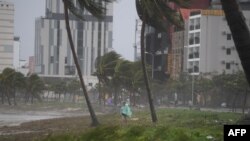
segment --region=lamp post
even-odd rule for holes
[[[192,105],[194,105],[194,74],[190,74],[192,75],[192,86],[191,90],[192,98]],[[193,70],[194,72],[194,67]]]
[[[199,71],[198,73],[196,68],[196,73],[195,70],[195,64],[192,68],[192,74],[191,72],[192,78],[192,91],[191,89],[192,93],[191,91],[192,97],[192,103],[194,106],[194,82],[195,80],[194,79],[195,75],[200,75]]]
[[[192,70],[190,73],[188,69],[188,71],[192,78],[191,87],[191,97],[192,107],[194,104],[194,74],[195,76],[194,71],[194,66],[192,66],[191,70]],[[188,51],[189,46],[187,45],[183,47],[186,48]],[[187,60],[189,59],[188,57]],[[188,54],[189,54],[189,53],[188,52]]]
[[[145,52],[145,54],[147,54],[151,55],[152,61],[152,71],[151,76],[153,80],[154,78],[154,54],[153,53]]]

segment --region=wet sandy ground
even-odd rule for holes
[[[82,120],[83,117],[87,117],[88,120],[88,114],[81,111],[77,109],[64,109],[66,110],[54,111],[31,111],[19,113],[0,113],[0,141],[31,141],[35,139],[40,139],[45,137],[52,133],[67,132],[73,129],[74,130],[79,131],[77,130],[82,130],[83,126],[78,126],[79,120]],[[83,124],[80,125],[89,125],[85,123]]]
[[[66,109],[54,110],[36,111],[28,111],[16,110],[10,109],[12,110],[6,110],[0,109],[0,127],[7,126],[16,126],[21,124],[21,123],[33,121],[47,119],[51,119],[55,118],[66,117],[78,116],[87,115],[79,108],[64,108]]]
[[[53,133],[74,131],[78,132],[83,130],[90,125],[91,122],[88,111],[86,107],[77,106],[73,107],[68,107],[56,106],[57,107],[49,106],[23,105],[13,106],[4,105],[0,105],[0,141],[31,141],[35,138],[39,139],[45,137],[50,134]],[[104,114],[101,112],[96,112],[97,115]]]
[[[64,117],[48,119],[29,121],[31,122],[24,122],[17,126],[4,126],[0,127],[0,141],[33,141],[39,139],[39,140],[45,138],[50,135],[53,134],[71,133],[75,133],[83,131],[88,128],[89,128],[91,121],[89,116],[75,116],[71,117]]]
[[[74,111],[60,110],[62,111],[32,111],[24,112],[10,113],[6,112],[4,113],[0,113],[0,127],[5,126],[16,126],[21,124],[21,123],[38,120],[49,119],[62,117],[77,116],[84,115],[84,113],[77,109],[74,109]]]

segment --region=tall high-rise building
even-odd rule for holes
[[[13,58],[13,63],[14,69],[18,69],[20,66],[20,37],[15,36],[14,39],[14,43]]]
[[[135,32],[135,36],[134,51],[134,61],[139,61],[141,58],[141,50],[140,52],[141,48],[141,42],[140,44],[141,38],[141,31],[142,21],[140,19],[136,19]]]
[[[69,43],[65,25],[64,15],[63,4],[61,0],[46,0],[46,17],[36,18],[35,29],[35,72],[43,76],[52,76],[61,77],[76,76],[76,70],[73,59]],[[105,7],[107,7],[106,14],[102,20],[99,20],[94,17],[87,11],[82,11],[86,20],[82,21],[70,14],[70,25],[72,33],[74,43],[81,69],[82,73],[86,79],[87,83],[94,83],[91,81],[96,81],[96,77],[92,76],[95,71],[95,66],[96,58],[108,52],[112,49],[112,41],[113,13],[113,4],[106,4]]]
[[[30,74],[34,73],[34,56],[30,56],[29,58],[29,62],[28,66],[29,68],[29,72]]]
[[[13,53],[14,47],[13,49],[14,41],[14,6],[12,3],[3,1],[0,1],[0,73],[2,72],[4,68],[8,67],[13,68]]]

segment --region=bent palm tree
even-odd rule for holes
[[[5,68],[2,73],[1,81],[2,81],[3,88],[4,94],[7,98],[9,106],[10,104],[11,106],[11,98],[13,93],[14,85],[14,80],[15,76],[14,78],[16,72],[15,71],[14,69],[10,68]]]
[[[82,75],[79,63],[77,57],[71,33],[71,31],[69,23],[69,17],[68,10],[69,10],[76,16],[82,18],[80,19],[84,19],[83,14],[83,10],[85,9],[89,12],[94,16],[100,19],[105,12],[105,8],[102,6],[102,2],[110,2],[113,0],[103,0],[98,2],[94,0],[76,0],[77,7],[76,5],[75,7],[74,0],[61,0],[64,2],[64,6],[65,20],[67,32],[71,49],[73,56],[73,57],[79,77],[85,98],[88,108],[92,121],[92,126],[96,126],[100,124],[99,123],[96,116],[93,108],[90,102],[87,92]]]
[[[41,95],[45,87],[45,85],[43,81],[41,79],[37,74],[31,74],[26,80],[26,87],[28,95],[31,99],[31,103],[33,104],[34,100],[34,98],[38,99],[40,101],[42,100],[40,96],[40,93]]]
[[[101,91],[100,90],[101,85],[103,84],[108,85],[113,78],[114,76],[115,70],[114,70],[118,61],[120,60],[120,55],[113,51],[110,52],[98,58],[97,59],[96,66],[96,70],[95,75],[98,77],[99,81],[98,90],[99,88],[99,103],[101,103],[101,99],[103,96]],[[116,102],[117,101],[114,101],[115,103],[114,103],[116,107]]]
[[[141,60],[144,78],[145,83],[150,107],[152,122],[157,122],[157,118],[153,102],[151,91],[149,86],[149,82],[145,64],[145,47],[144,42],[145,28],[146,24],[147,24],[161,31],[167,31],[168,29],[168,24],[170,23],[175,25],[179,28],[183,28],[184,25],[179,13],[168,6],[167,2],[172,2],[179,6],[183,7],[187,7],[189,3],[189,0],[167,0],[169,1],[163,0],[136,0],[136,7],[138,15],[142,21],[141,34]]]
[[[16,100],[16,91],[17,91],[19,92],[24,90],[25,88],[25,76],[20,72],[15,72],[13,80],[13,84],[14,84],[13,88],[13,92],[14,104],[17,105]]]

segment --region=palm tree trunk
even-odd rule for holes
[[[136,91],[135,93],[134,89],[132,89],[133,101],[133,106],[136,106]]]
[[[4,103],[4,92],[1,93],[2,99],[1,100],[3,105]]]
[[[77,69],[77,73],[78,73],[81,84],[81,88],[82,87],[85,98],[92,121],[92,126],[96,126],[100,124],[99,123],[96,116],[89,99],[87,92],[82,75],[79,63],[78,62],[77,56],[75,50],[72,37],[71,32],[70,26],[69,23],[68,8],[67,4],[65,0],[63,0],[64,4],[64,8],[65,20],[66,27],[68,36],[71,49],[73,56],[74,61]]]
[[[247,101],[248,96],[247,98],[248,95],[248,88],[246,88],[244,96],[244,98],[242,110],[242,113],[244,116],[246,107]]]
[[[31,104],[33,104],[34,100],[34,96],[32,94],[31,96]]]
[[[29,102],[30,95],[31,95],[29,91],[27,91],[25,95],[25,104]]]
[[[241,61],[242,66],[246,76],[246,78],[249,84],[250,84],[250,54],[250,33],[244,18],[243,14],[240,9],[237,0],[221,0],[221,2],[223,9],[224,10],[227,22],[231,31],[234,42]]]
[[[99,82],[98,87],[99,97],[98,98],[99,102],[99,106],[101,106],[102,97],[101,90],[101,82],[99,76],[98,79],[98,84]]]
[[[115,86],[114,91],[114,102],[113,100],[114,104],[115,108],[116,107],[118,102],[117,103],[118,99],[118,90],[117,86]]]
[[[234,93],[234,97],[232,101],[232,112],[236,112],[236,102],[238,98],[239,93],[238,95],[238,93]]]
[[[142,23],[141,32],[141,60],[143,72],[144,81],[146,86],[147,95],[148,97],[150,109],[152,121],[154,123],[158,122],[157,121],[157,117],[153,102],[153,100],[151,92],[149,85],[148,77],[145,64],[145,52],[144,47],[145,49],[144,41],[145,37],[144,39],[145,31],[145,21],[144,23],[145,19]]]
[[[61,93],[59,93],[59,97],[57,98],[59,98],[59,102],[61,102]]]
[[[9,90],[5,91],[7,92],[6,95],[7,93],[6,97],[7,95],[8,104],[11,105],[10,94]]]
[[[14,105],[16,106],[17,105],[16,98],[16,91],[14,87],[13,97],[14,101]]]

